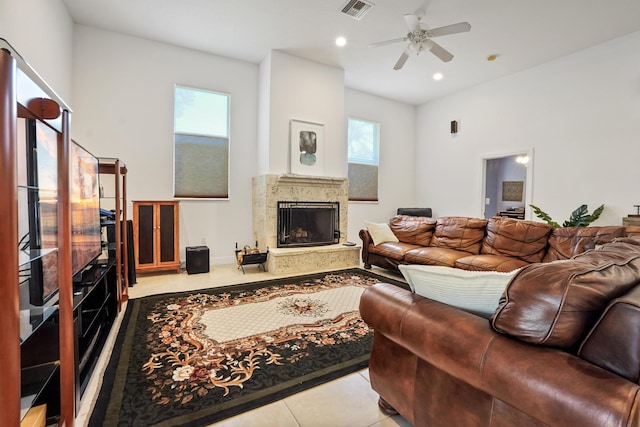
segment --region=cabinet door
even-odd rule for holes
[[[152,203],[148,205],[136,205],[137,209],[136,215],[137,225],[137,247],[138,251],[137,264],[140,266],[151,265],[155,265],[155,218],[155,207]]]
[[[174,263],[179,260],[175,250],[177,245],[176,246],[177,210],[177,205],[173,204],[166,204],[160,203],[157,208],[158,235],[159,243],[159,263]]]

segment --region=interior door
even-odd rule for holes
[[[488,219],[497,215],[519,216],[520,210],[524,210],[524,218],[531,219],[530,207],[532,192],[533,149],[512,152],[483,156],[482,161],[483,181],[481,205],[482,217]]]

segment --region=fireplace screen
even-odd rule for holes
[[[338,243],[340,235],[339,224],[339,202],[278,202],[278,247],[322,246]]]

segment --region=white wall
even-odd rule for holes
[[[241,245],[252,243],[251,196],[251,179],[256,173],[258,86],[258,69],[257,65],[82,26],[76,26],[74,34],[73,89],[73,108],[72,137],[99,157],[119,157],[128,167],[128,200],[170,200],[173,196],[173,101],[174,85],[179,84],[223,92],[231,94],[230,161],[230,199],[217,201],[182,201],[180,205],[180,237],[181,259],[184,259],[184,247],[203,244],[203,240],[209,247],[213,264],[234,262],[234,247],[236,241]]]
[[[415,147],[416,107],[351,89],[345,89],[345,115],[350,117],[374,121],[380,123],[379,199],[378,203],[364,202],[349,202],[349,212],[348,241],[361,243],[357,233],[364,227],[364,221],[386,222],[395,214],[398,207],[417,207],[415,195],[415,165],[413,158]],[[431,207],[432,203],[428,199],[421,207]]]
[[[324,176],[347,177],[347,157],[346,129],[344,111],[344,70],[300,58],[278,51],[271,51],[269,57],[261,66],[262,84],[267,84],[269,100],[262,105],[268,109],[259,111],[261,115],[268,115],[269,133],[269,140],[261,140],[261,144],[269,143],[269,155],[260,160],[262,170],[268,169],[268,173],[279,174],[290,172],[290,120],[293,119],[324,124]],[[261,87],[261,97],[266,89]],[[263,164],[268,160],[268,168]]]
[[[634,212],[633,204],[640,204],[637,184],[640,180],[640,143],[640,55],[640,31],[542,65],[444,98],[419,107],[417,120],[416,175],[418,203],[429,205],[434,209],[434,216],[455,215],[482,216],[481,183],[481,156],[488,154],[533,149],[533,203],[547,212],[558,222],[564,221],[577,206],[586,203],[591,211],[601,204],[605,204],[605,209],[597,225],[621,225],[621,217]],[[459,120],[459,132],[455,136],[449,133],[450,120]]]
[[[72,60],[72,47],[73,23],[62,0],[0,0],[0,38],[4,38],[66,103],[70,105],[72,80],[71,66]]]

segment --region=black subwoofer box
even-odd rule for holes
[[[188,274],[204,273],[209,272],[209,248],[206,246],[196,246],[192,247],[186,247],[186,269]]]

